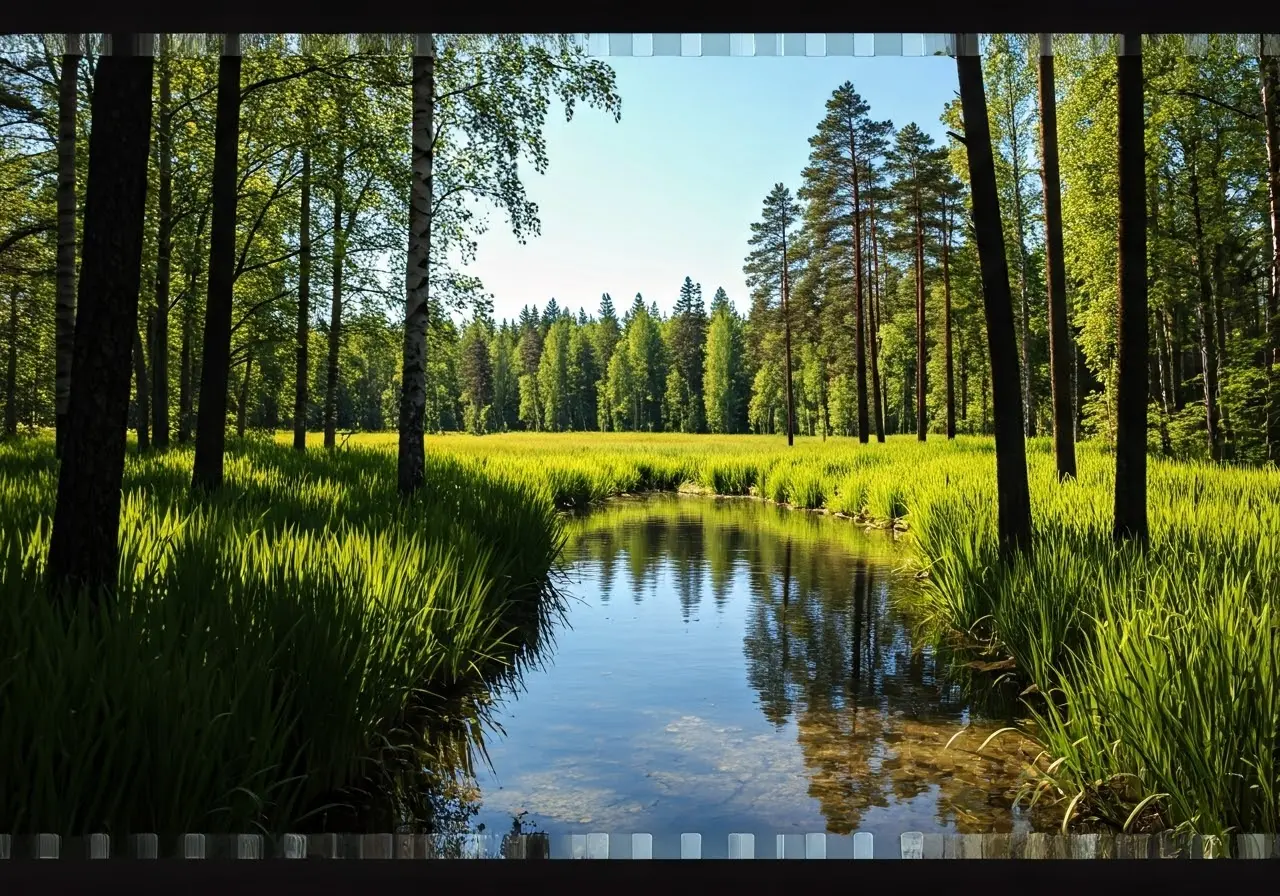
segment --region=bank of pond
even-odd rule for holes
[[[1047,442],[1029,442],[1036,550],[1010,566],[995,556],[994,459],[990,439],[856,441],[726,437],[592,434],[429,437],[426,485],[409,503],[395,499],[395,435],[357,435],[341,451],[296,453],[276,439],[235,443],[220,493],[192,498],[188,449],[127,458],[118,600],[69,624],[50,605],[41,579],[57,477],[51,439],[35,438],[0,444],[0,757],[10,771],[0,789],[0,826],[15,834],[382,831],[458,831],[530,816],[546,826],[585,824],[566,804],[596,794],[595,830],[648,830],[693,815],[708,829],[739,830],[745,814],[756,824],[854,830],[1185,829],[1204,834],[1275,833],[1280,819],[1280,473],[1151,460],[1149,493],[1153,540],[1146,555],[1113,548],[1110,536],[1112,460],[1100,446],[1081,444],[1077,481],[1057,483]],[[730,501],[693,496],[601,502],[656,491],[767,499]]]

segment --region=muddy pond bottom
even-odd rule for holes
[[[872,833],[889,847],[904,830],[945,833],[1020,832],[1045,828],[1013,804],[1023,765],[1032,758],[1030,745],[1010,737],[979,756],[974,751],[1006,721],[976,718],[957,685],[947,683],[944,660],[913,644],[906,620],[894,608],[895,591],[915,584],[894,571],[904,560],[900,549],[886,532],[865,532],[849,521],[790,511],[756,501],[669,496],[617,501],[569,522],[569,614],[541,668],[525,675],[522,691],[503,697],[494,716],[503,730],[486,739],[493,770],[478,777],[480,807],[471,824],[502,834],[520,817],[523,829],[551,833],[651,833],[656,844],[700,832],[707,857],[726,850],[728,833]]]

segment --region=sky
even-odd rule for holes
[[[553,296],[561,306],[596,314],[602,293],[610,293],[620,314],[630,306],[637,291],[669,314],[685,275],[700,283],[707,304],[721,285],[741,312],[750,305],[742,271],[752,221],[758,219],[766,193],[779,181],[796,191],[808,156],[808,142],[834,89],[848,79],[868,102],[874,119],[891,119],[898,128],[912,120],[942,143],[946,133],[938,118],[956,90],[955,60],[945,57],[611,57],[623,110],[620,123],[602,110],[579,108],[569,123],[558,106],[549,113],[546,132],[549,167],[543,176],[529,168],[523,175],[529,198],[540,206],[541,233],[520,246],[499,214],[491,213],[489,230],[480,237],[477,258],[468,268],[493,296],[495,319],[514,318],[526,303],[543,308]]]

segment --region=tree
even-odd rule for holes
[[[717,291],[707,335],[704,378],[704,401],[709,432],[720,434],[735,432],[740,413],[741,396],[736,374],[742,368],[741,339],[737,319],[722,289]],[[723,296],[725,304],[716,304]]]
[[[1119,308],[1116,463],[1114,538],[1118,541],[1133,541],[1145,546],[1148,540],[1146,472],[1149,338],[1148,327],[1145,168],[1142,34],[1124,34],[1118,64],[1119,244]]]
[[[490,330],[483,318],[472,321],[463,331],[459,346],[458,376],[465,429],[474,434],[483,434],[489,431],[492,421],[492,407],[494,403],[494,378],[488,343]]]
[[[955,439],[956,431],[955,385],[953,339],[953,311],[951,273],[951,254],[954,229],[954,217],[962,186],[959,182],[943,173],[942,164],[944,152],[939,153],[937,172],[940,179],[939,199],[941,203],[940,218],[944,304],[945,399],[946,438]]]
[[[1275,43],[1275,36],[1259,34],[1259,65],[1267,175],[1267,212],[1270,240],[1270,284],[1267,299],[1268,343],[1265,350],[1267,377],[1267,416],[1266,433],[1268,458],[1280,464],[1280,115],[1277,111],[1277,93],[1280,89],[1280,69],[1273,49],[1267,45]]]
[[[844,82],[826,102],[826,114],[809,142],[811,149],[808,167],[802,172],[806,182],[799,195],[813,204],[827,231],[848,246],[852,271],[858,432],[859,442],[868,443],[870,430],[867,388],[867,283],[863,261],[864,192],[873,176],[873,160],[887,148],[886,136],[891,128],[890,122],[874,122],[869,117],[870,105],[855,91],[852,82]]]
[[[708,321],[700,284],[695,284],[690,277],[685,277],[669,325],[673,369],[680,374],[682,407],[668,410],[679,423],[680,431],[698,432],[703,430],[704,354]]]
[[[988,76],[993,82],[990,112],[995,135],[1004,152],[997,158],[999,186],[1005,188],[1013,256],[1018,271],[1020,302],[1019,324],[1025,433],[1028,438],[1036,436],[1037,414],[1033,378],[1029,261],[1026,233],[1031,207],[1026,179],[1030,171],[1029,153],[1031,142],[1028,132],[1034,112],[1034,83],[1024,35],[994,34],[990,39],[987,57]]]
[[[791,274],[798,261],[788,250],[788,231],[800,217],[800,207],[793,199],[789,189],[778,182],[765,199],[760,221],[751,223],[752,236],[748,243],[752,248],[744,267],[748,286],[768,299],[776,288],[779,297],[784,338],[784,382],[788,446],[794,444],[794,395],[792,381],[791,325],[789,298]]]
[[[1056,97],[1052,40],[1052,34],[1042,34],[1039,64],[1039,96],[1041,131],[1041,156],[1046,240],[1045,249],[1046,280],[1050,326],[1050,357],[1055,455],[1058,477],[1063,481],[1076,476],[1070,349],[1068,342],[1068,326],[1057,128]]]
[[[311,252],[311,191],[312,187],[311,154],[305,147],[302,152],[302,172],[299,220],[299,261],[296,330],[295,393],[293,427],[294,431],[293,448],[305,452],[309,398],[308,382],[309,364]]]
[[[940,158],[933,147],[933,139],[914,123],[910,123],[898,132],[894,145],[887,155],[886,168],[894,178],[892,189],[898,201],[897,215],[901,234],[913,250],[916,303],[916,328],[917,340],[916,371],[917,437],[919,441],[926,441],[928,428],[926,410],[927,348],[925,310],[925,246],[926,222],[931,216],[940,186]]]
[[[997,525],[1001,554],[1006,557],[1031,551],[1031,509],[1023,429],[1021,397],[1018,393],[1018,360],[1012,310],[1012,297],[1009,282],[981,60],[978,54],[977,34],[956,34],[957,71],[970,180],[973,223],[980,265],[987,330],[995,427],[998,509]]]
[[[152,106],[153,58],[138,52],[139,34],[111,34],[111,54],[98,60],[92,104],[93,127],[90,136],[82,262],[67,422],[47,568],[54,588],[86,588],[91,602],[116,587],[121,489],[125,452],[131,355],[137,324]]]
[[[204,328],[204,347],[192,485],[194,489],[209,491],[219,488],[222,483],[232,330],[237,218],[237,181],[242,60],[239,34],[225,34],[219,63],[213,180],[213,203],[211,216],[208,288]]]
[[[57,196],[57,286],[56,333],[57,347],[55,382],[56,398],[55,451],[60,455],[65,433],[70,389],[70,375],[74,344],[76,309],[76,137],[78,90],[77,79],[81,62],[81,34],[67,34],[65,52],[62,57],[58,88],[58,140],[57,147],[58,169]]]
[[[551,316],[553,321],[544,340],[537,371],[537,383],[543,424],[548,431],[562,431],[568,428],[570,408],[568,398],[569,348],[570,336],[569,332],[570,322],[560,316],[558,310]]]
[[[519,174],[522,160],[542,174],[548,165],[543,127],[552,95],[561,101],[570,120],[578,103],[606,109],[620,119],[620,105],[611,68],[588,57],[571,35],[531,35],[509,34],[451,35],[440,52],[440,84],[444,89],[437,95],[436,36],[427,34],[416,37],[413,69],[414,145],[404,357],[399,435],[399,488],[406,496],[422,485],[425,460],[422,423],[426,398],[425,340],[419,335],[425,326],[428,304],[428,274],[432,249],[432,230],[438,233],[435,250],[438,256],[452,245],[462,248],[464,257],[475,249],[467,234],[475,225],[466,198],[482,197],[502,210],[518,240],[538,232],[537,206],[528,200]],[[455,159],[457,164],[441,165],[439,178],[433,175],[434,162]],[[451,137],[445,125],[446,121],[462,132]]]
[[[868,192],[868,221],[871,277],[869,282],[871,287],[868,295],[871,353],[871,364],[873,416],[875,422],[877,442],[881,443],[885,442],[886,408],[880,374],[880,353],[881,333],[879,250],[878,229],[874,194]]]

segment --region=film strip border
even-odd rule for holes
[[[641,57],[914,57],[973,55],[981,51],[983,35],[938,33],[580,33],[566,36],[590,56],[604,58]],[[410,55],[415,47],[415,35],[372,33],[348,34],[273,33],[238,34],[238,51],[271,50],[300,54],[335,52],[377,55]],[[1187,55],[1202,55],[1215,51],[1280,57],[1280,34],[1256,33],[1159,35],[1147,37],[1178,39]],[[35,43],[53,54],[109,52],[110,36],[106,34],[0,35],[0,52],[21,52]],[[177,55],[219,55],[227,45],[222,34],[141,34],[139,53],[150,54],[162,48]],[[1120,36],[1112,34],[1052,35],[1048,45],[1069,38],[1076,50],[1099,55],[1120,52]]]
[[[613,835],[598,833],[549,836],[545,834],[469,835],[442,846],[434,837],[406,834],[286,834],[282,836],[185,834],[165,842],[152,833],[114,839],[103,833],[65,839],[52,833],[21,837],[0,834],[0,859],[266,859],[668,859],[939,859],[962,858],[1015,859],[1122,859],[1209,858],[1280,859],[1280,838],[1273,834],[1244,834],[1224,838],[1168,832],[1157,834],[930,834],[908,831],[895,838],[860,832],[846,836],[820,833],[763,835],[732,833],[719,845],[692,832],[657,840],[648,833]]]

